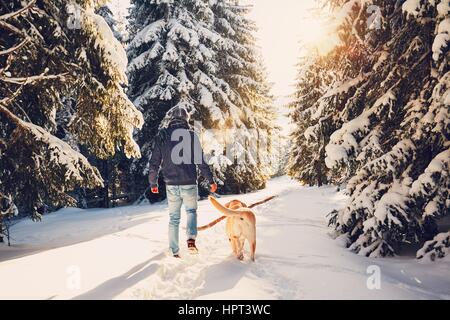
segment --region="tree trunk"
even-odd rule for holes
[[[4,233],[4,228],[3,224],[1,220],[1,217],[0,219],[0,243],[3,243],[4,242],[3,231]]]
[[[103,162],[104,172],[104,206],[105,208],[109,208],[110,206],[109,187],[110,182],[109,165],[108,160],[104,160]]]
[[[115,205],[117,197],[117,165],[115,160],[113,159],[111,160],[112,166],[112,171],[111,176],[112,186],[111,184],[112,191],[111,189],[112,194],[112,198],[113,200],[111,204],[112,207],[115,207]]]
[[[320,162],[316,162],[315,164],[315,168],[317,176],[317,183],[318,187],[321,187],[323,184],[323,180],[321,167]]]

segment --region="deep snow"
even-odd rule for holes
[[[344,248],[342,242],[330,238],[324,215],[333,209],[342,207],[346,198],[332,187],[316,188],[301,187],[284,176],[270,181],[266,190],[236,197],[249,203],[277,193],[278,198],[255,209],[257,217],[257,259],[255,263],[250,262],[247,255],[245,261],[241,262],[232,257],[223,223],[199,234],[198,245],[201,253],[197,256],[189,256],[184,248],[182,261],[167,256],[167,216],[165,204],[134,206],[103,210],[64,209],[47,216],[39,223],[23,220],[12,228],[13,247],[0,246],[0,299],[24,298],[31,299],[162,299],[174,298],[187,299],[426,299],[434,298],[450,299],[450,263],[449,259],[436,263],[419,262],[412,257],[371,259],[355,255]],[[220,216],[206,200],[199,203],[199,224],[207,223]],[[368,268],[374,265],[380,269],[380,289],[368,290],[367,283],[369,277]],[[183,228],[181,234],[182,248],[185,240]],[[221,203],[235,197],[221,197]]]

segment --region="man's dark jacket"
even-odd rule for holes
[[[199,139],[195,132],[191,129],[186,121],[176,120],[171,123],[168,128],[160,130],[154,142],[154,146],[151,158],[149,164],[149,178],[151,187],[158,187],[158,178],[160,167],[164,178],[166,185],[197,185],[197,167],[201,175],[211,184],[214,182],[212,173],[209,167],[204,160],[204,155],[200,145]],[[190,155],[190,159],[181,163],[174,163],[172,157],[173,150],[180,150],[179,146],[183,139],[182,137],[189,137],[190,146],[190,150],[186,150]],[[179,161],[179,158],[174,160]]]

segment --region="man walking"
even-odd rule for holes
[[[187,216],[187,243],[189,252],[194,254],[198,252],[195,242],[197,234],[197,199],[198,195],[197,184],[197,167],[200,173],[209,183],[211,192],[217,191],[217,184],[214,183],[213,176],[209,167],[204,161],[203,151],[198,137],[189,125],[189,114],[186,109],[180,107],[176,107],[169,112],[170,121],[167,128],[160,130],[156,138],[153,151],[149,165],[149,178],[152,193],[159,193],[157,182],[160,168],[163,175],[166,186],[167,195],[170,219],[169,226],[169,247],[174,257],[180,258],[179,251],[179,227],[181,212],[181,206],[184,204]]]

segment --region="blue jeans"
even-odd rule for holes
[[[196,239],[197,233],[197,185],[167,185],[166,189],[167,193],[168,205],[170,218],[169,225],[169,245],[171,250],[174,255],[179,253],[179,227],[181,215],[181,206],[184,205],[187,215],[187,239]]]

